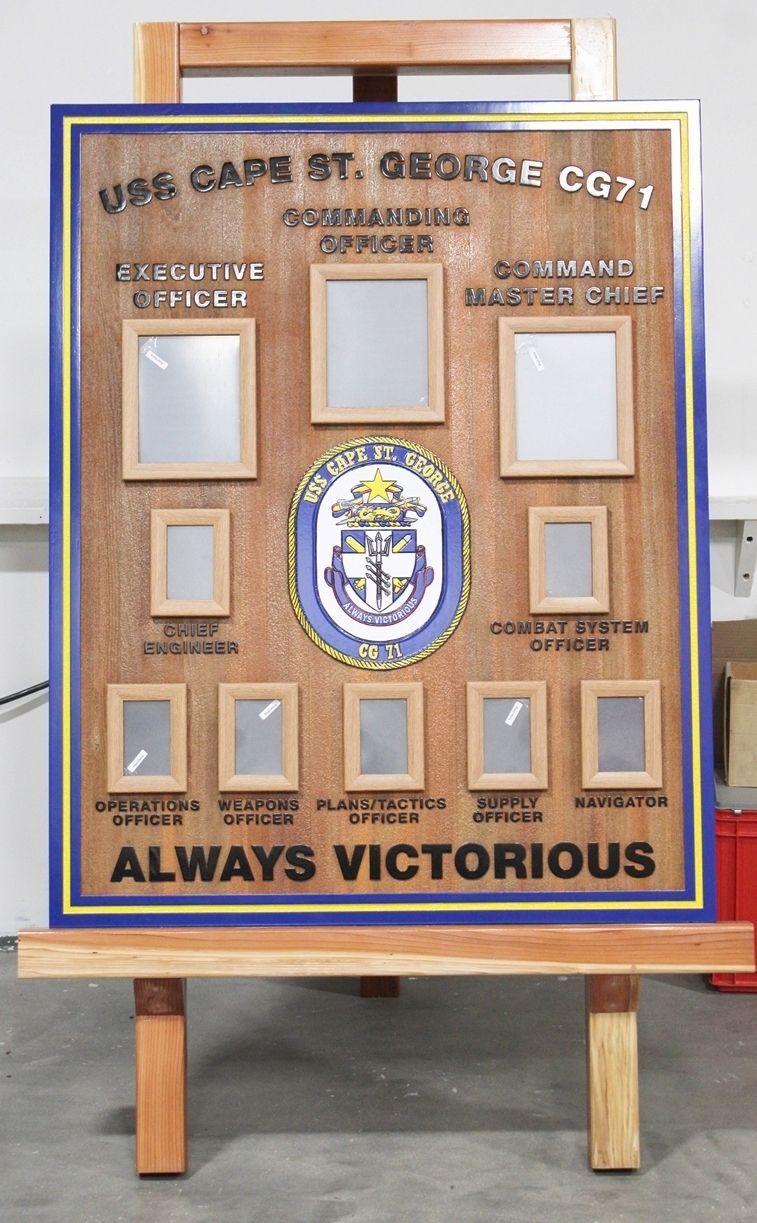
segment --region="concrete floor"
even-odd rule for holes
[[[137,1178],[133,1171],[133,1006],[128,982],[17,982],[15,954],[0,955],[0,1218],[3,1223],[188,1223],[195,1220],[228,1223],[532,1223],[602,1223],[757,1219],[757,995],[729,996],[710,991],[699,978],[644,978],[640,1013],[643,1170],[636,1173],[593,1174],[586,1167],[582,982],[573,978],[405,979],[400,1000],[360,1000],[353,980],[189,982],[190,1173],[184,1178]]]

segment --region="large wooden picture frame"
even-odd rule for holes
[[[312,264],[310,273],[311,421],[318,424],[403,423],[430,424],[444,422],[445,413],[443,278],[443,265],[402,262],[397,264]],[[401,281],[426,283],[427,403],[414,405],[399,403],[357,406],[332,406],[329,396],[328,360],[329,326],[327,298],[328,285],[340,282],[363,282],[397,284]],[[360,353],[354,355],[355,364],[360,365]]]
[[[158,319],[144,317],[136,319],[124,319],[122,326],[122,456],[123,476],[124,480],[188,480],[253,479],[257,473],[256,362],[255,319]],[[140,377],[139,373],[140,341],[150,336],[183,337],[227,336],[239,336],[239,460],[226,462],[205,461],[147,462],[140,459]]]
[[[565,318],[546,316],[524,318],[520,316],[501,318],[499,324],[500,458],[502,476],[529,478],[630,476],[635,471],[634,438],[632,321],[622,314]],[[614,388],[616,455],[590,458],[520,457],[518,440],[517,415],[516,341],[518,336],[603,335],[613,335],[615,342],[615,384]],[[592,375],[591,366],[579,359],[575,375],[582,388]],[[537,350],[531,350],[538,369],[543,366]],[[547,428],[542,430],[546,448],[552,432]],[[592,394],[590,381],[585,393]]]

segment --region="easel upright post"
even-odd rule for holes
[[[186,1052],[186,981],[179,979],[135,979],[136,1109],[136,1171],[141,1174],[173,1174],[186,1172],[187,1167]]]
[[[587,1069],[589,1164],[595,1171],[639,1168],[640,1163],[638,1050],[637,1043],[638,976],[603,974],[586,976]]]

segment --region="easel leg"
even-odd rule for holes
[[[637,1024],[639,977],[622,975],[595,975],[586,977],[589,1163],[594,1170],[638,1169],[640,1163],[639,1140],[639,1102]]]
[[[184,1173],[187,1167],[185,984],[182,979],[134,979],[136,1014],[136,1169],[139,1174]]]
[[[395,976],[362,976],[360,980],[360,996],[364,998],[376,998],[380,997],[395,998],[400,995],[400,978]]]

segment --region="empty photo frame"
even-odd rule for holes
[[[634,473],[632,322],[628,316],[595,316],[582,318],[504,318],[499,320],[500,438],[501,475],[505,477],[626,476]]]
[[[622,680],[581,681],[582,768],[582,787],[588,789],[634,789],[657,788],[662,787],[661,700],[659,680],[628,681]]]
[[[299,752],[298,729],[298,685],[294,683],[237,683],[219,685],[219,710],[218,783],[220,791],[296,791],[299,785],[298,768]]]
[[[346,791],[420,790],[424,788],[423,684],[412,683],[349,683],[344,685],[344,777]]]
[[[187,790],[187,717],[186,684],[110,684],[107,690],[107,759],[108,791],[112,793],[143,792],[180,792]]]
[[[443,272],[441,265],[408,264],[400,265],[312,265],[310,282],[311,368],[311,419],[313,423],[438,423],[444,420]]]
[[[156,616],[228,616],[230,612],[230,515],[227,509],[153,509],[151,513],[151,615]]]
[[[572,506],[568,507],[530,507],[528,514],[529,536],[529,608],[532,613],[572,613],[607,612],[609,608],[609,578],[607,512],[606,506]]]
[[[125,320],[122,325],[122,414],[123,477],[127,480],[175,479],[230,479],[253,478],[256,474],[255,320],[152,320]]]
[[[467,720],[468,788],[472,790],[521,790],[546,789],[548,781],[547,746],[547,706],[546,683],[542,681],[516,682],[485,681],[467,683]]]

